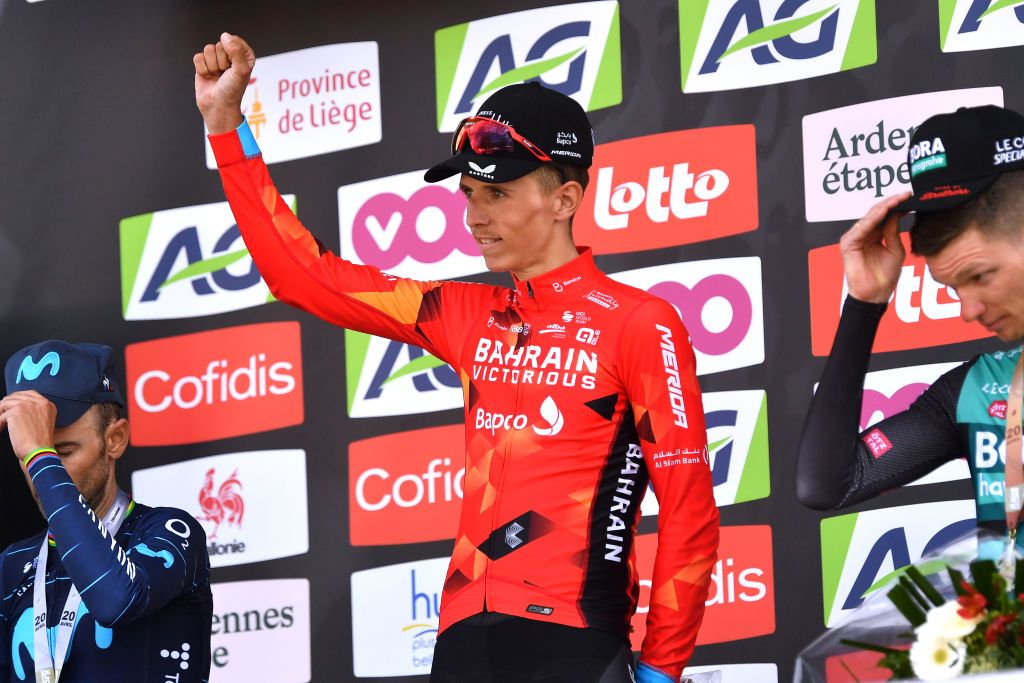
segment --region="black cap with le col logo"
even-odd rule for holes
[[[532,81],[503,87],[482,103],[476,116],[488,118],[511,127],[519,134],[556,162],[589,167],[593,162],[594,139],[590,121],[582,106],[570,97]],[[461,172],[484,182],[506,182],[527,174],[545,163],[517,142],[509,153],[505,151],[489,154],[477,154],[467,142],[451,157],[426,171],[424,178],[427,182],[436,182]]]
[[[1002,173],[1024,168],[1024,117],[1014,111],[992,105],[960,108],[955,112],[932,116],[917,128],[912,137],[909,153],[910,175],[914,196],[896,207],[897,211],[929,212],[952,208],[968,201],[989,187]]]

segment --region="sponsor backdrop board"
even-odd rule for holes
[[[133,443],[118,465],[119,481],[147,504],[180,506],[198,518],[210,538],[216,600],[213,681],[425,681],[437,625],[438,596],[463,493],[462,382],[450,367],[417,347],[325,324],[276,301],[254,267],[223,196],[192,93],[191,54],[226,29],[249,38],[259,57],[244,106],[282,195],[327,250],[397,275],[508,284],[508,275],[488,273],[465,224],[466,202],[455,179],[428,186],[421,173],[448,155],[450,131],[496,88],[534,78],[578,100],[595,122],[596,163],[573,233],[608,274],[666,298],[681,312],[696,351],[723,543],[692,668],[722,668],[726,683],[789,681],[796,652],[855,605],[879,579],[972,522],[971,486],[961,459],[853,511],[814,512],[799,506],[792,485],[800,430],[846,295],[837,245],[843,232],[872,201],[906,186],[905,154],[912,131],[927,114],[987,102],[1024,110],[1017,65],[1024,54],[1024,4],[994,0],[675,0],[562,2],[546,0],[348,3],[308,0],[287,7],[231,0],[218,3],[142,3],[125,0],[0,0],[0,92],[4,93],[0,196],[0,357],[47,337],[106,342],[118,350]],[[950,367],[1001,343],[960,319],[960,301],[914,257],[907,262],[877,338],[860,421],[864,428],[903,408]],[[0,436],[0,543],[12,542],[43,527],[4,438]],[[649,494],[641,507],[637,567],[647,583],[656,542],[658,501]],[[834,681],[874,666],[869,659],[832,662]],[[649,584],[641,584],[636,646],[642,637]],[[1005,387],[990,387],[994,403],[1005,400]],[[58,84],[35,73],[67,73]],[[73,44],[73,59],[51,49]]]

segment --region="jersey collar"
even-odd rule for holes
[[[590,247],[577,247],[578,257],[552,270],[528,280],[520,280],[513,275],[517,297],[521,303],[532,302],[538,306],[555,305],[560,301],[579,296],[580,290],[590,286],[602,273],[597,267]]]

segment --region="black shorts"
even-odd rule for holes
[[[569,627],[507,615],[487,612],[463,620],[446,629],[437,639],[432,662],[431,683],[531,683],[536,682],[559,683],[634,683],[633,658],[627,642],[610,633],[595,629]]]

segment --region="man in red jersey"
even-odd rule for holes
[[[452,558],[443,589],[439,635],[433,659],[432,681],[519,681],[544,680],[625,683],[634,679],[627,632],[639,596],[633,544],[642,498],[650,479],[660,503],[659,536],[647,630],[635,679],[645,683],[676,682],[693,651],[718,545],[718,514],[713,499],[700,392],[696,381],[694,355],[676,310],[665,301],[612,280],[596,268],[592,254],[572,242],[571,221],[582,200],[593,155],[593,136],[585,111],[570,98],[534,83],[509,86],[494,93],[455,134],[450,158],[427,171],[428,182],[461,173],[461,188],[468,200],[467,223],[490,269],[511,272],[514,287],[403,279],[345,261],[328,252],[300,223],[277,193],[240,108],[256,57],[239,37],[226,34],[194,56],[197,105],[205,119],[225,190],[246,244],[275,297],[338,325],[420,346],[455,368],[464,390],[467,452],[463,505]]]

